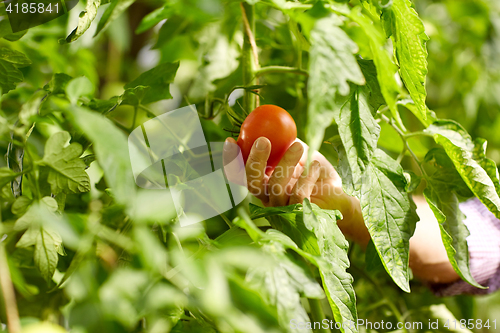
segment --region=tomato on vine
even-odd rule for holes
[[[297,136],[297,130],[295,122],[288,112],[282,108],[274,105],[261,105],[251,112],[242,124],[237,143],[241,150],[245,163],[248,157],[254,141],[260,137],[265,137],[271,141],[271,152],[267,164],[266,173],[271,173],[277,165],[287,150],[295,140]]]

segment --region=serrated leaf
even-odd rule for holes
[[[174,80],[179,64],[180,63],[163,63],[143,73],[133,81],[124,86],[125,89],[134,88],[140,86],[151,87],[144,95],[142,102],[143,104],[147,104],[165,99],[171,99],[172,97],[169,90],[169,86]]]
[[[498,185],[498,174],[492,168],[491,162],[484,159],[478,151],[472,139],[462,126],[455,122],[450,120],[442,120],[435,122],[426,129],[425,132],[432,134],[436,142],[442,146],[453,163],[456,169],[469,188],[480,201],[498,218],[500,218],[500,198],[497,192]],[[488,173],[482,166],[483,164],[489,171]],[[474,158],[479,156],[479,161]]]
[[[146,93],[150,88],[151,87],[141,86],[136,86],[138,87],[130,88],[126,89],[124,93],[120,96],[119,95],[117,103],[120,105],[127,105],[138,106],[142,101]]]
[[[136,188],[130,162],[128,142],[124,134],[108,119],[95,112],[92,112],[80,107],[74,107],[68,115],[73,125],[81,130],[89,140],[93,141],[95,155],[100,166],[104,172],[104,176],[108,185],[113,189],[113,195],[117,203],[125,205],[131,205],[135,195]],[[85,162],[81,162],[85,167]]]
[[[309,99],[308,114],[308,122],[306,128],[306,136],[311,152],[319,149],[323,139],[325,129],[333,122],[335,110],[339,107],[336,103],[337,94],[344,96],[350,92],[349,81],[361,85],[365,84],[365,80],[353,54],[357,52],[357,46],[340,27],[342,22],[338,16],[333,15],[317,21],[311,33],[311,44],[309,66],[308,95]]]
[[[415,205],[406,192],[407,182],[400,165],[381,150],[377,148],[371,163],[367,168],[363,177],[359,197],[365,223],[385,268],[396,284],[405,291],[409,293],[409,239],[413,234],[418,217]]]
[[[55,246],[60,246],[62,242],[59,235],[53,232],[50,232],[42,228],[37,235],[34,254],[34,259],[35,263],[41,274],[45,278],[46,282],[51,280],[57,266],[58,260],[58,253]]]
[[[333,212],[326,211],[321,209],[315,205],[310,203],[308,199],[304,199],[303,205],[304,209],[303,217],[306,227],[315,234],[322,260],[317,263],[325,291],[331,307],[335,321],[339,323],[357,323],[357,318],[356,301],[353,286],[353,278],[346,270],[350,265],[347,253],[349,246],[347,241],[337,225],[337,219],[341,217]],[[354,324],[352,325],[342,325],[341,332],[358,332]]]
[[[397,98],[400,92],[400,88],[395,78],[395,74],[398,70],[397,66],[393,63],[384,47],[386,40],[384,37],[383,32],[366,16],[361,13],[361,7],[357,6],[352,11],[350,17],[357,23],[358,23],[368,38],[370,47],[373,57],[373,61],[376,67],[376,75],[379,85],[380,91],[392,114],[395,119],[399,119],[399,113],[397,107]]]
[[[23,248],[24,248],[35,245],[38,234],[40,231],[40,227],[32,226],[31,227],[27,229],[23,235],[16,244],[16,247]]]
[[[1,47],[3,48],[0,48],[0,59],[13,64],[18,68],[22,67],[26,67],[32,63],[26,56],[26,55],[18,51],[13,50],[5,47]]]
[[[1,94],[5,94],[12,90],[16,88],[17,83],[22,82],[24,78],[22,72],[18,70],[15,65],[7,61],[0,59],[0,86]]]
[[[294,319],[299,322],[306,322],[310,320],[300,301],[301,296],[309,298],[324,298],[324,292],[308,271],[307,266],[299,264],[298,261],[293,260],[291,256],[286,254],[286,248],[281,244],[274,241],[267,241],[265,235],[261,241],[262,250],[272,256],[275,260],[275,264],[271,268],[259,269],[252,269],[247,273],[246,282],[252,287],[263,292],[267,302],[277,308],[279,321],[282,327],[289,327],[288,331],[292,331],[290,328],[289,322]],[[311,330],[306,329],[301,332],[311,332]]]
[[[64,131],[53,134],[46,142],[44,158],[42,163],[50,169],[48,179],[53,194],[57,194],[61,192],[67,193],[71,192],[76,193],[90,191],[90,180],[88,175],[85,171],[86,167],[85,163],[80,158],[82,152],[82,148],[80,144],[76,143],[67,144],[71,138],[69,133]]]
[[[352,182],[356,191],[359,191],[362,185],[362,178],[368,166],[377,147],[377,143],[380,133],[380,127],[371,113],[367,100],[366,95],[358,86],[343,106],[334,112],[334,117],[339,129],[339,134],[346,151],[346,157],[350,167]]]
[[[33,200],[25,196],[21,196],[17,198],[16,198],[15,202],[12,205],[11,210],[14,215],[23,215],[27,210],[31,204]]]
[[[86,6],[85,10],[80,15],[77,27],[66,37],[65,42],[70,43],[80,38],[88,29],[95,18],[97,14],[98,9],[101,4],[101,0],[88,0]]]
[[[14,230],[20,231],[28,228],[33,225],[37,226],[40,221],[40,210],[42,210],[49,215],[57,210],[58,207],[55,199],[51,197],[43,197],[38,204],[30,206],[26,213],[17,220],[14,225]],[[27,203],[23,201],[22,205],[27,205]],[[25,210],[24,208],[19,211]]]
[[[425,103],[426,97],[425,83],[427,72],[427,58],[426,41],[428,40],[423,23],[409,0],[393,0],[391,6],[387,6],[382,12],[382,16],[387,36],[391,36],[395,47],[395,55],[400,68],[399,72],[404,83],[409,92],[421,118],[426,119],[428,110]]]
[[[461,278],[477,288],[485,289],[477,283],[470,272],[469,255],[468,247],[466,239],[469,235],[469,231],[463,222],[465,215],[460,211],[458,200],[454,192],[443,190],[438,184],[428,183],[428,186],[424,192],[425,197],[439,224],[442,239],[450,262],[454,269]]]
[[[131,5],[136,1],[134,0],[112,0],[106,10],[99,21],[94,37],[98,35],[101,31],[106,29],[109,25],[111,23],[115,20]]]
[[[333,311],[336,322],[344,323],[349,322],[354,323],[342,328],[342,332],[357,332],[355,323],[357,316],[354,292],[352,285],[352,276],[345,271],[349,264],[349,260],[347,256],[348,243],[337,225],[337,220],[341,218],[340,212],[336,211],[323,210],[306,199],[304,201],[303,211],[296,209],[301,205],[293,205],[285,207],[258,208],[259,216],[266,215],[273,227],[282,228],[283,232],[271,229],[265,234],[250,221],[235,221],[236,224],[246,229],[252,238],[270,242],[277,242],[289,249],[293,250],[319,268],[324,288]],[[279,213],[279,209],[284,209],[285,213],[281,215],[273,215]],[[281,218],[280,225],[276,225],[276,218]]]
[[[377,76],[377,69],[373,61],[374,60],[370,60],[358,59],[358,63],[366,80],[367,84],[366,85],[369,91],[368,96],[368,100],[370,105],[374,110],[378,110],[381,105],[387,104],[382,94],[379,82]]]

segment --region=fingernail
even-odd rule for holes
[[[265,150],[267,148],[268,144],[267,140],[266,139],[261,137],[262,138],[258,138],[256,144],[256,149],[259,150]]]
[[[299,152],[301,150],[302,146],[300,143],[295,143],[288,149],[292,152]]]
[[[231,146],[231,141],[230,143],[229,139],[226,139],[223,146],[223,150],[225,151],[229,151]]]

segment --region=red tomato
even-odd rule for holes
[[[269,174],[273,171],[287,150],[295,140],[297,135],[297,130],[295,122],[288,112],[282,108],[274,105],[263,105],[258,107],[250,113],[241,126],[240,134],[238,138],[237,143],[242,152],[245,164],[255,140],[261,137],[265,137],[269,139],[271,143],[271,152],[267,164],[266,173]]]

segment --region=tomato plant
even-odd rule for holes
[[[265,137],[271,141],[271,152],[267,164],[266,173],[271,173],[277,165],[287,150],[297,137],[297,130],[295,122],[288,112],[282,108],[274,105],[261,105],[251,112],[242,124],[237,142],[242,152],[243,158],[246,164],[249,153],[256,139],[260,137]]]
[[[500,163],[500,9],[498,0],[457,1],[453,0],[180,0],[85,0],[64,2],[70,12],[25,31],[13,31],[11,26],[26,26],[23,14],[6,11],[7,2],[0,2],[0,331],[66,330],[77,333],[160,332],[188,333],[203,332],[389,332],[468,331],[462,323],[475,332],[496,331],[499,296],[438,298],[409,268],[409,242],[419,218],[413,201],[416,196],[430,205],[448,260],[465,284],[478,286],[471,269],[466,227],[459,203],[475,196],[495,217],[500,217],[500,183],[496,164]],[[202,156],[239,130],[242,124],[239,142],[246,157],[255,138],[266,135],[273,145],[271,169],[296,137],[323,154],[339,173],[344,191],[358,199],[363,220],[372,240],[366,250],[346,239],[338,227],[339,211],[323,209],[309,202],[285,207],[263,207],[251,196],[237,205],[228,193],[205,194],[183,203],[199,212],[216,211],[215,217],[183,228],[178,215],[190,217],[171,194],[191,192],[203,176],[222,178],[215,157],[201,171],[191,164],[191,157]],[[186,107],[195,115],[179,125],[162,122],[164,113]],[[131,156],[150,168],[141,173],[132,167]],[[228,198],[229,205],[209,205],[220,198]],[[385,328],[372,328],[365,323],[383,323]],[[155,183],[145,176],[160,175]],[[175,137],[177,146],[164,144]],[[170,164],[164,156],[176,156]],[[439,329],[428,327],[437,320]]]

